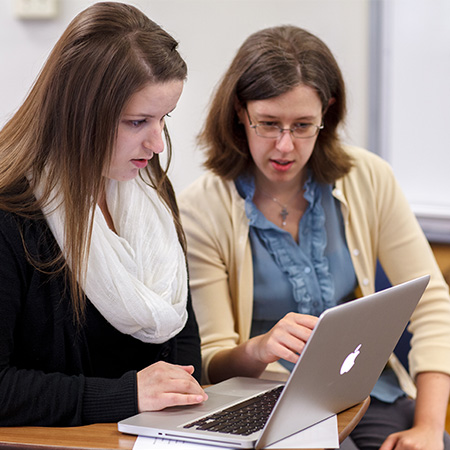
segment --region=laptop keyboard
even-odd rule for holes
[[[281,393],[284,386],[280,386],[260,395],[247,400],[188,424],[183,428],[193,428],[200,430],[247,436],[263,428]]]

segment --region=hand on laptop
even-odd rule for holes
[[[290,312],[285,316],[268,332],[252,339],[253,343],[252,345],[255,358],[266,364],[282,359],[295,363],[297,360],[310,336],[312,331],[318,320],[318,318],[314,316]]]
[[[209,379],[210,383],[216,383],[235,376],[259,377],[270,363],[283,359],[296,363],[318,320],[315,316],[290,312],[282,318],[271,330],[264,334],[252,338],[231,348],[224,349],[216,353],[209,364]]]
[[[175,365],[160,361],[144,369],[137,373],[138,405],[139,412],[160,410],[170,406],[194,404],[203,402],[207,399],[207,395],[198,383],[192,376],[194,370],[193,366],[185,366]]]

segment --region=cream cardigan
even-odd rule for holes
[[[412,381],[417,373],[428,371],[442,372],[450,375],[450,300],[448,288],[441,274],[429,245],[387,163],[374,154],[356,147],[345,147],[354,160],[354,166],[349,174],[336,182],[333,194],[341,203],[348,245],[361,292],[364,296],[374,292],[376,263],[378,257],[391,283],[397,284],[425,274],[431,274],[431,280],[411,319],[409,329],[413,335],[409,357],[411,379],[393,354],[390,360],[404,390],[411,396],[415,396],[415,388]],[[208,172],[182,192],[178,200],[188,244],[188,258],[192,296],[202,341],[203,381],[208,382],[208,366],[215,353],[223,349],[232,347],[247,340],[250,333],[253,299],[253,275],[248,223],[243,202],[232,181],[225,181]],[[270,370],[285,371],[279,363],[269,365]]]

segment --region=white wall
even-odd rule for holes
[[[171,178],[178,192],[201,173],[203,157],[195,145],[195,137],[201,126],[210,95],[243,40],[251,33],[264,27],[290,23],[305,28],[321,37],[333,51],[341,67],[347,84],[349,112],[346,141],[367,147],[368,112],[369,18],[369,0],[138,0],[128,2],[137,6],[180,41],[180,52],[187,61],[189,69],[188,80],[178,106],[169,123],[174,150]],[[81,0],[59,0],[59,14],[56,19],[41,21],[27,21],[16,19],[13,15],[13,0],[0,0],[0,127],[21,103],[50,50],[74,15],[95,1]]]

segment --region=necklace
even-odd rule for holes
[[[297,196],[301,191],[302,190],[297,191],[291,199],[285,204],[281,203],[276,197],[273,197],[263,191],[259,189],[259,190],[263,195],[279,205],[281,208],[280,214],[282,221],[282,226],[285,227],[287,223],[287,217],[289,214],[289,212],[287,208],[294,198],[298,197]]]

